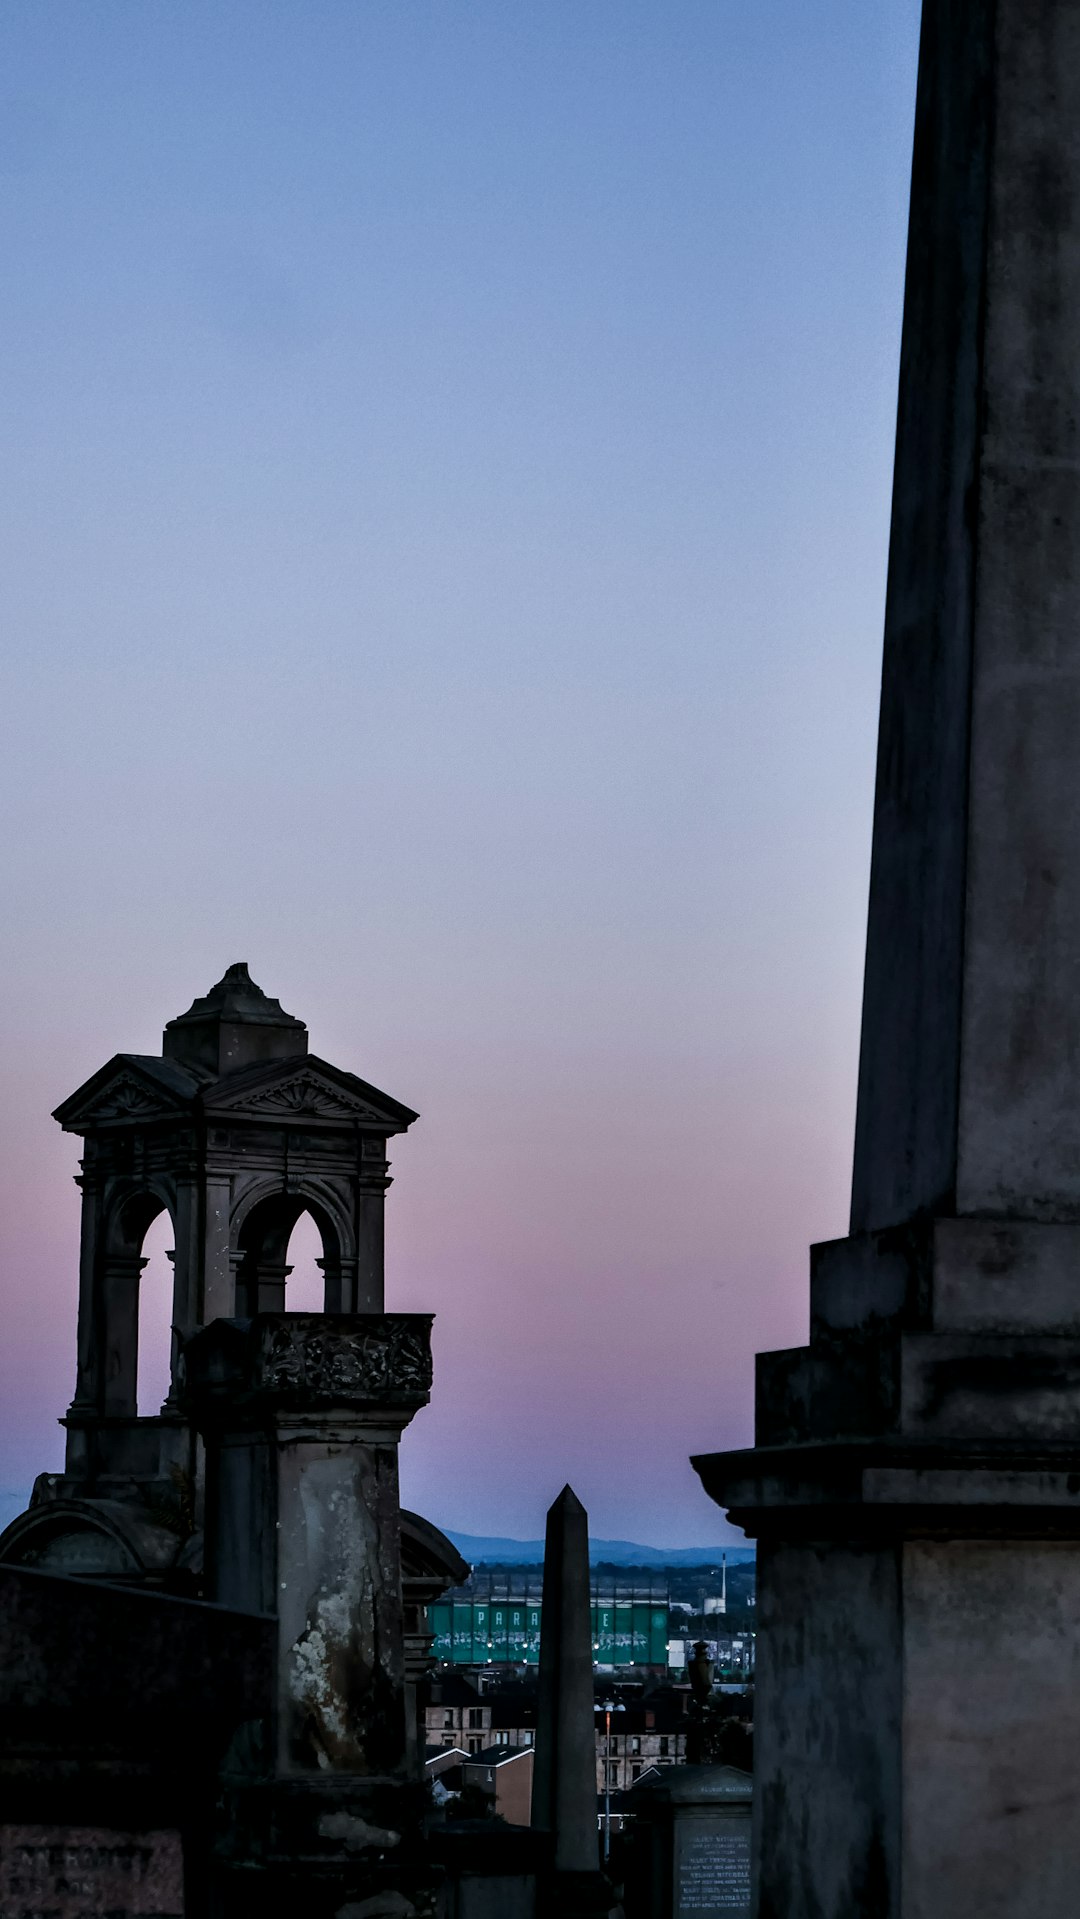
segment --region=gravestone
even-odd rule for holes
[[[261,1712],[274,1671],[274,1620],[161,1594],[0,1564],[0,1919],[194,1919],[207,1919],[210,1906],[206,1872],[222,1758]]]
[[[627,1919],[748,1919],[751,1912],[751,1776],[727,1765],[669,1767],[642,1781],[632,1795],[633,1824],[626,1892]]]
[[[0,1825],[0,1919],[36,1919],[39,1914],[52,1919],[152,1919],[184,1919],[182,1848],[179,1832],[164,1830],[129,1832],[106,1828],[33,1825]]]

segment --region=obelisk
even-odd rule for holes
[[[755,1843],[757,1919],[1073,1919],[1080,1896],[1080,0],[925,0],[919,72],[850,1237],[812,1250],[810,1347],[759,1357],[755,1449],[695,1461],[709,1493],[759,1540]]]
[[[568,1484],[549,1509],[546,1524],[535,1767],[532,1800],[532,1826],[551,1836],[551,1871],[538,1899],[542,1919],[579,1919],[579,1915],[608,1913],[611,1889],[599,1870],[593,1661],[587,1512]]]

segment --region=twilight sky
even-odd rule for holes
[[[753,1351],[806,1338],[807,1242],[844,1232],[849,1181],[918,0],[41,0],[0,12],[0,706],[4,1023],[0,1067],[0,1519],[12,1516],[38,1470],[57,1468],[74,1372],[78,1149],[49,1111],[116,1050],[158,1051],[162,1025],[238,959],[310,1027],[313,1048],[421,1111],[396,1153],[388,1220],[388,1305],[436,1312],[434,1400],[403,1442],[403,1498],[443,1526],[533,1537],[567,1478],[589,1507],[593,1532],[679,1546],[732,1537],[687,1464],[687,1454],[751,1441]],[[304,1304],[304,1225],[292,1303]]]

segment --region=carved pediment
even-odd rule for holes
[[[139,1119],[170,1110],[169,1104],[153,1093],[131,1073],[119,1075],[93,1104],[91,1110],[95,1121],[132,1118]]]
[[[286,1067],[264,1067],[229,1076],[205,1091],[206,1110],[285,1122],[300,1121],[359,1122],[387,1132],[402,1130],[416,1115],[357,1079],[308,1056],[297,1060]]]
[[[198,1090],[198,1082],[189,1074],[151,1058],[144,1064],[140,1056],[118,1056],[58,1108],[54,1116],[66,1130],[82,1134],[102,1125],[120,1122],[142,1123],[172,1117],[191,1103]]]
[[[270,1115],[311,1118],[357,1118],[376,1119],[380,1117],[375,1109],[365,1102],[339,1088],[330,1085],[316,1074],[308,1072],[294,1076],[275,1087],[251,1096],[245,1104],[247,1110]]]

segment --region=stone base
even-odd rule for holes
[[[708,1494],[759,1542],[754,1827],[758,1919],[1072,1919],[1080,1905],[1080,1314],[1073,1298],[1080,1263],[1080,1227],[966,1218],[930,1220],[813,1249],[810,1347],[758,1356],[757,1448],[694,1460]]]
[[[1080,1882],[1080,1540],[906,1539],[761,1544],[759,1548],[757,1702],[755,1733],[755,1840],[760,1919],[957,1919],[1074,1919]]]

